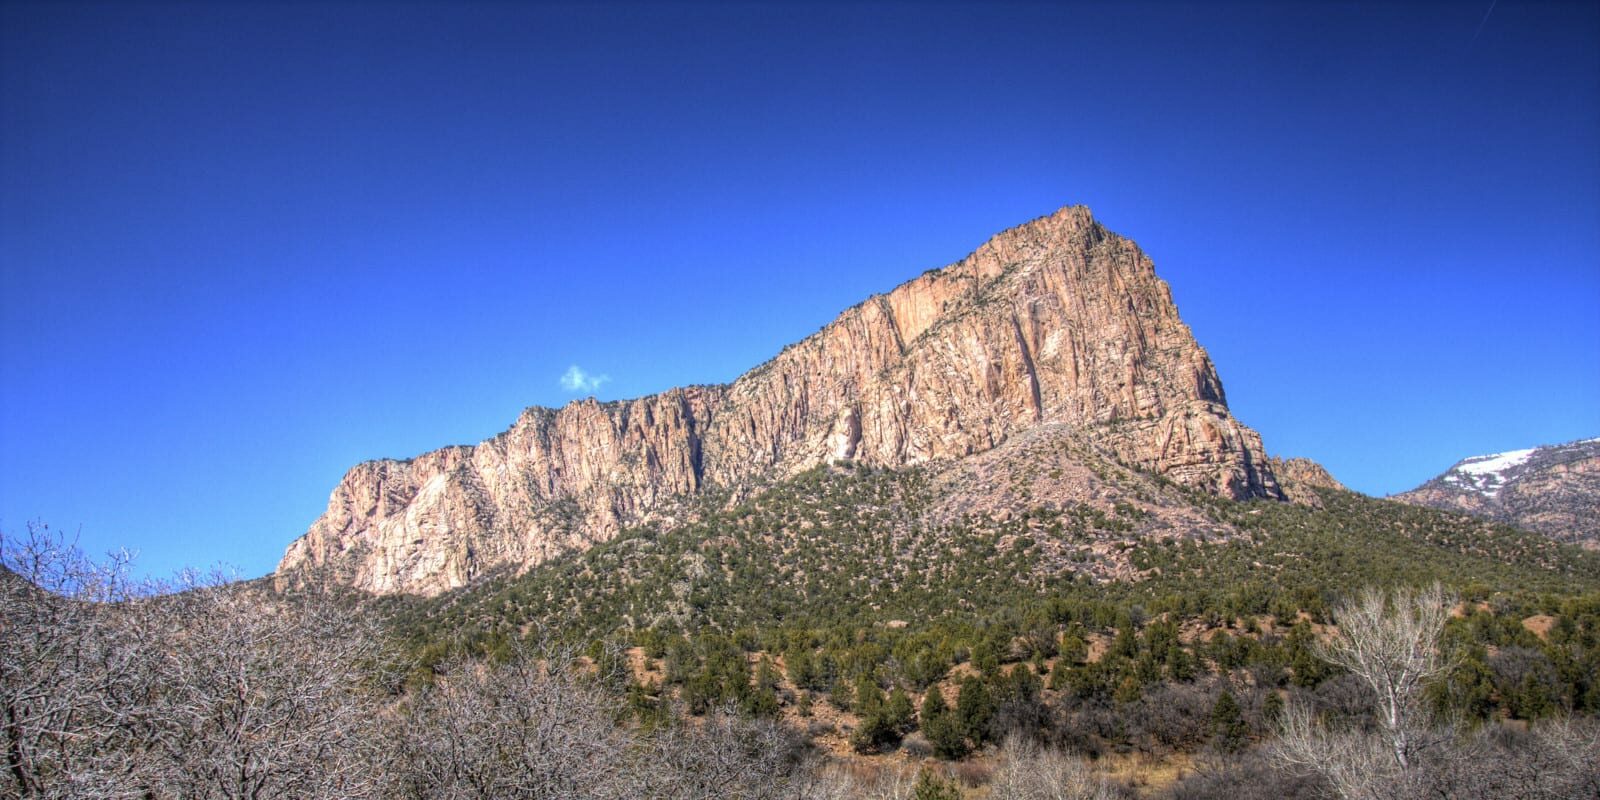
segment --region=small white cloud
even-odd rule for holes
[[[603,374],[590,374],[577,365],[571,365],[560,378],[560,385],[569,392],[595,392],[604,384],[610,381],[610,376]]]

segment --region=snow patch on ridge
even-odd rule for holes
[[[1479,475],[1496,474],[1526,462],[1529,457],[1535,452],[1534,448],[1489,455],[1472,457],[1465,460],[1455,468],[1461,471]]]
[[[1454,467],[1444,480],[1452,484],[1477,491],[1490,497],[1496,497],[1505,482],[1505,472],[1524,464],[1536,452],[1537,447],[1494,454],[1470,457]]]

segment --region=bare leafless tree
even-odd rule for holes
[[[779,800],[803,797],[805,761],[798,735],[778,721],[741,718],[731,707],[710,714],[705,720],[658,729],[642,742],[634,764],[634,781],[623,796],[670,798],[674,800],[712,800],[717,797],[732,800]]]
[[[281,596],[263,587],[228,582],[220,576],[187,576],[166,596],[151,601],[167,621],[154,669],[160,684],[139,730],[146,758],[155,767],[149,794],[175,798],[356,798],[377,795],[381,785],[374,718],[377,708],[375,669],[383,663],[383,638],[363,617],[321,595]]]
[[[1575,720],[1562,718],[1538,722],[1525,731],[1509,726],[1489,725],[1462,739],[1445,757],[1434,759],[1425,769],[1425,797],[1476,797],[1517,798],[1521,800],[1568,800],[1572,798],[1600,798],[1600,727],[1593,719]]]
[[[1004,744],[1001,751],[1001,765],[994,775],[991,796],[1013,800],[1113,800],[1119,795],[1107,780],[1095,774],[1084,759],[1062,750],[1044,747],[1030,739],[1012,736]]]
[[[29,524],[25,535],[9,537],[0,531],[0,744],[5,768],[0,778],[0,797],[34,798],[123,797],[139,793],[142,762],[129,754],[135,749],[134,722],[150,683],[147,675],[149,642],[123,635],[131,617],[128,606],[144,589],[129,577],[127,553],[115,553],[102,563],[85,556],[75,543],[44,525]]]
[[[1415,779],[1415,773],[1402,767],[1394,760],[1392,751],[1384,738],[1362,730],[1333,730],[1314,717],[1311,711],[1302,705],[1295,704],[1287,708],[1279,725],[1279,736],[1273,752],[1282,764],[1321,776],[1338,796],[1347,800],[1381,800],[1409,796],[1414,793],[1407,785]]]
[[[807,800],[909,800],[913,797],[919,770],[912,767],[890,765],[869,776],[864,776],[837,763],[817,766],[803,781],[795,797]]]
[[[1282,764],[1261,749],[1247,749],[1239,753],[1202,752],[1192,765],[1190,772],[1168,788],[1165,797],[1169,800],[1279,800],[1325,796],[1323,779],[1318,775],[1283,769]]]
[[[505,664],[491,665],[461,659],[447,667],[434,684],[404,703],[399,719],[396,793],[420,799],[463,800],[470,798],[588,798],[623,797],[613,789],[626,766],[630,742],[627,732],[616,724],[616,699],[583,670],[569,651],[541,648],[524,650]]]
[[[1449,669],[1439,650],[1439,641],[1455,601],[1436,584],[1423,590],[1399,589],[1390,594],[1370,588],[1333,611],[1339,633],[1320,647],[1321,657],[1344,668],[1370,690],[1378,722],[1376,736],[1360,730],[1330,730],[1307,709],[1293,704],[1284,715],[1274,751],[1283,763],[1321,774],[1342,798],[1407,797],[1422,778],[1418,763],[1424,752],[1448,743],[1452,733],[1435,725],[1422,699],[1426,685]]]
[[[127,554],[114,554],[101,563],[84,555],[75,544],[41,526],[31,526],[26,537],[0,538],[0,734],[6,758],[0,798],[147,798],[363,797],[376,789],[372,741],[373,684],[383,639],[360,617],[318,595],[292,599],[216,577],[161,585],[129,579]]]
[[[1431,724],[1423,698],[1424,687],[1447,671],[1450,665],[1440,652],[1439,641],[1456,600],[1436,583],[1422,590],[1396,589],[1391,596],[1372,587],[1361,592],[1355,600],[1336,607],[1333,613],[1339,633],[1320,648],[1321,657],[1360,678],[1374,692],[1379,719],[1394,759],[1402,769],[1409,767],[1422,740],[1432,738],[1427,732]]]

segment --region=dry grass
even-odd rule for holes
[[[1157,756],[1141,753],[1110,754],[1094,762],[1095,770],[1117,783],[1127,784],[1145,793],[1170,787],[1193,769],[1194,761],[1192,756],[1180,753]]]

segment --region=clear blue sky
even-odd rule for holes
[[[1236,415],[1262,432],[1271,453],[1315,457],[1354,488],[1379,495],[1410,488],[1465,455],[1600,435],[1600,3],[1465,3],[604,5],[12,4],[0,10],[0,530],[19,531],[32,518],[75,532],[90,550],[129,546],[151,574],[222,561],[261,575],[324,508],[329,491],[352,463],[481,440],[505,428],[525,405],[568,402],[560,377],[572,366],[609,377],[596,394],[611,399],[733,378],[869,294],[961,257],[994,232],[1076,202],[1146,248],[1219,368]]]

